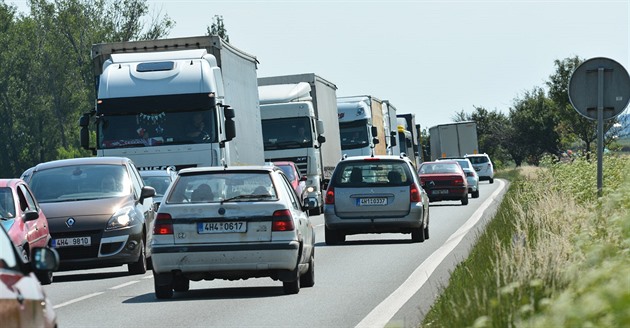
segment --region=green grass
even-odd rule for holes
[[[538,167],[527,167],[499,172],[497,176],[512,181],[494,219],[488,225],[467,259],[458,265],[452,274],[448,285],[425,318],[422,327],[589,327],[630,327],[630,194],[630,157],[606,156],[604,162],[604,196],[597,199],[596,164],[579,157],[568,163],[558,163],[548,159]]]

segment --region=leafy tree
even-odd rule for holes
[[[229,43],[229,37],[223,21],[223,17],[220,15],[216,15],[213,17],[213,21],[211,25],[212,26],[207,27],[207,35],[217,35],[227,42]]]
[[[536,87],[531,91],[525,92],[522,98],[515,100],[514,107],[510,109],[509,118],[511,127],[508,142],[510,146],[510,153],[517,164],[525,157],[530,164],[538,165],[543,155],[547,153],[556,155],[560,153],[559,147],[560,143],[560,138],[555,128],[557,119],[553,110],[555,106],[552,100],[547,97],[544,90],[540,87]]]
[[[504,114],[496,110],[491,111],[479,106],[475,106],[474,113],[468,114],[463,111],[456,113],[452,119],[454,122],[473,121],[476,123],[479,148],[479,153],[487,153],[491,158],[499,167],[509,160],[509,156],[504,146],[504,141],[507,137],[507,132],[505,128],[508,124],[508,119]]]

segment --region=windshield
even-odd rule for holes
[[[88,200],[117,197],[131,194],[131,182],[124,165],[89,164],[88,165],[78,165],[64,166],[37,171],[33,174],[29,183],[35,196],[39,203],[43,203]]]
[[[312,147],[313,145],[311,128],[307,117],[299,117],[297,118],[267,119],[262,121],[262,127],[264,146],[264,150],[271,150],[297,148],[303,148]]]
[[[128,114],[103,114],[97,121],[98,145],[99,149],[134,147],[145,147],[175,144],[217,143],[217,122],[215,112],[210,110],[192,112],[172,112]]]
[[[7,187],[2,187],[0,190],[0,218],[15,218],[15,204],[11,188]]]
[[[270,176],[268,172],[249,172],[245,171],[237,172],[220,172],[215,172],[202,174],[184,175],[180,176],[173,188],[168,196],[168,203],[176,204],[180,203],[211,202],[225,202],[230,201],[239,202],[246,201],[277,200],[277,195]]]
[[[341,147],[342,150],[361,148],[363,148],[369,145],[368,135],[367,130],[367,120],[361,120],[352,122],[344,123],[340,123]]]

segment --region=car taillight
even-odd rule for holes
[[[334,204],[335,202],[334,191],[334,187],[331,187],[326,191],[325,204]]]
[[[464,180],[459,178],[454,179],[452,182],[454,185],[462,185],[464,184]]]
[[[172,235],[173,233],[173,227],[172,218],[170,214],[166,213],[158,213],[158,214],[155,221],[154,230],[154,235]]]
[[[410,201],[413,202],[421,202],[420,191],[418,187],[415,183],[412,183],[410,187]]]
[[[273,213],[272,231],[291,231],[295,229],[293,221],[292,216],[289,210],[278,210]]]
[[[466,176],[471,177],[475,176],[474,175],[474,173],[472,172],[466,172]]]

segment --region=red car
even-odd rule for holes
[[[0,214],[1,222],[13,243],[18,249],[25,262],[29,262],[31,258],[31,251],[36,247],[42,248],[50,245],[51,236],[49,232],[49,227],[47,219],[40,207],[29,187],[23,180],[17,179],[0,179]],[[39,277],[43,284],[50,284],[52,280],[52,272],[43,277]]]
[[[308,177],[300,175],[298,168],[294,162],[288,161],[278,161],[272,163],[278,167],[284,172],[296,193],[302,202],[303,203],[306,197],[305,182]]]
[[[444,160],[446,161],[426,162],[422,163],[418,170],[422,186],[428,194],[430,202],[446,200],[460,200],[463,206],[468,204],[468,187],[466,175],[460,165],[456,161]]]

